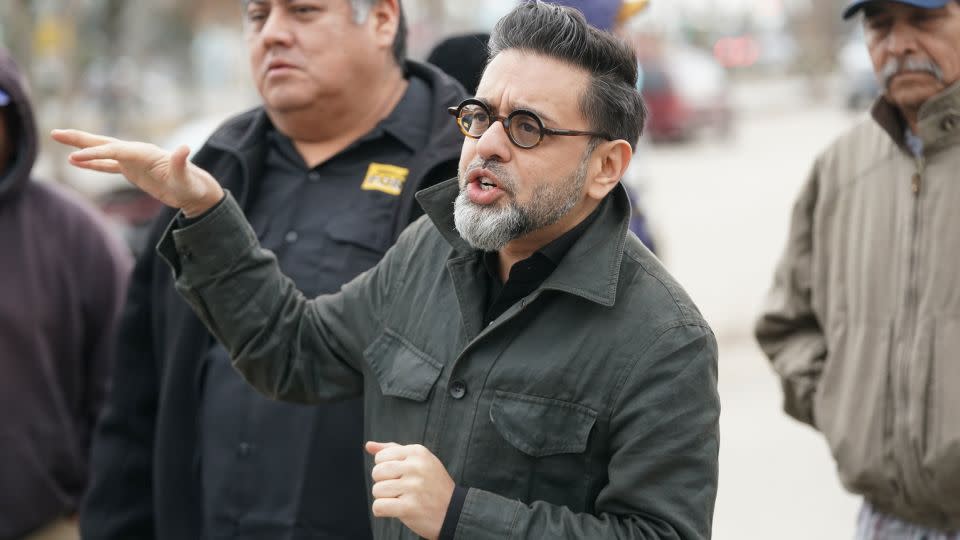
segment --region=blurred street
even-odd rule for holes
[[[817,153],[857,117],[842,108],[840,102],[813,103],[803,85],[786,80],[738,83],[733,94],[739,116],[732,139],[722,142],[708,132],[689,145],[652,145],[641,150],[644,205],[651,214],[665,263],[690,293],[716,331],[720,341],[720,389],[722,401],[720,490],[715,517],[715,540],[851,539],[859,501],[841,488],[826,444],[815,431],[788,418],[781,410],[779,383],[750,335],[751,325],[771,281],[773,269],[785,241],[791,205]]]

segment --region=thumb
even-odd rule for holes
[[[387,443],[372,441],[368,441],[365,445],[365,449],[368,454],[374,456],[384,449],[396,446],[400,446],[396,443],[390,442],[385,442]]]
[[[174,150],[170,157],[172,170],[173,175],[177,178],[184,178],[186,175],[187,162],[190,152],[189,146],[183,145]]]

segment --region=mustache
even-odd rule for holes
[[[471,171],[478,169],[485,169],[491,172],[497,177],[498,181],[499,187],[508,193],[512,194],[515,192],[516,184],[514,179],[502,164],[494,160],[484,160],[478,157],[473,160],[460,175],[460,180],[461,188],[463,187],[467,177]]]
[[[927,73],[933,76],[940,82],[944,82],[942,69],[936,63],[929,59],[923,58],[908,57],[901,61],[896,58],[890,58],[884,65],[880,73],[882,83],[884,88],[888,88],[893,77],[900,74],[912,72]]]

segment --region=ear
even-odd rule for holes
[[[591,160],[593,164],[591,168],[596,171],[588,183],[586,195],[598,201],[604,198],[617,184],[623,176],[631,161],[633,152],[631,146],[627,141],[621,139],[601,143],[594,151]]]
[[[400,15],[401,11],[399,0],[380,0],[372,6],[368,15],[367,23],[372,27],[377,45],[391,51],[394,41],[399,28]]]

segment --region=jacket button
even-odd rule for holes
[[[237,449],[237,453],[241,458],[245,458],[249,456],[252,452],[252,444],[244,442],[239,444]]]
[[[309,182],[315,183],[320,181],[321,179],[321,175],[319,172],[315,171],[310,171],[312,172],[309,172],[307,177]]]
[[[451,385],[449,389],[450,396],[457,400],[462,399],[465,395],[467,390],[466,385],[463,381],[459,380],[455,380]]]
[[[290,231],[288,232],[287,232],[284,238],[285,242],[289,244],[293,244],[294,243],[298,240],[299,236],[297,232],[295,231]]]

